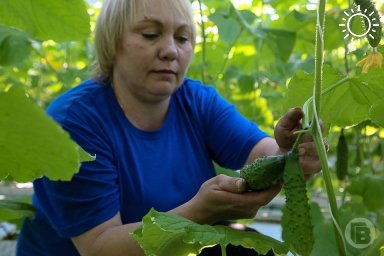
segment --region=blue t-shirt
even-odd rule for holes
[[[95,162],[82,162],[79,172],[75,174],[70,182],[58,181],[51,181],[46,178],[35,180],[33,202],[37,209],[35,219],[25,221],[18,242],[18,255],[78,255],[69,238],[79,235],[114,216],[119,210],[123,223],[139,222],[152,206],[159,211],[168,211],[186,202],[196,194],[203,182],[215,176],[213,161],[224,167],[234,169],[241,168],[254,145],[261,139],[268,136],[253,123],[244,118],[234,107],[219,96],[215,89],[186,78],[180,88],[172,95],[167,115],[161,129],[151,132],[139,130],[128,121],[118,103],[111,86],[99,84],[91,79],[68,91],[53,102],[47,110],[48,114],[65,129],[78,144],[89,153],[97,155]]]

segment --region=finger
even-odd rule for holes
[[[292,130],[297,127],[301,120],[303,116],[303,112],[301,108],[297,107],[296,108],[292,108],[288,110],[286,114],[280,119],[279,124],[282,128],[289,130]]]
[[[315,143],[312,141],[308,141],[310,142],[302,142],[298,147],[298,153],[300,157],[302,157],[304,156],[308,158],[318,158],[318,156]]]
[[[240,200],[245,200],[245,203],[250,204],[261,206],[268,204],[281,190],[282,186],[282,183],[276,183],[276,184],[267,189],[261,191],[249,192],[241,194],[242,199]]]
[[[301,139],[301,143],[309,142],[313,142],[313,138],[310,134],[307,134],[303,135]]]
[[[221,174],[215,177],[217,186],[221,190],[229,192],[238,193],[244,192],[246,189],[246,183],[244,179],[240,178],[236,178]]]
[[[308,157],[303,156],[305,157],[300,157],[299,162],[304,175],[305,179],[308,179],[317,173],[321,171],[321,163],[319,159],[318,158]]]

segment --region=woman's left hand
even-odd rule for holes
[[[292,147],[297,137],[296,131],[302,130],[301,120],[303,116],[303,111],[299,108],[293,108],[288,110],[286,114],[279,120],[276,126],[274,131],[275,139],[282,153],[288,152]],[[298,151],[300,158],[300,163],[304,173],[304,177],[308,179],[321,170],[321,165],[316,149],[315,145],[312,138],[309,134],[305,134],[302,138],[300,145],[298,147]]]

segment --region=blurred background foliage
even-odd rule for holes
[[[283,100],[286,96],[288,84],[296,72],[312,73],[314,69],[315,30],[317,1],[311,0],[244,0],[240,1],[220,0],[194,0],[193,4],[198,31],[198,36],[194,59],[188,73],[189,77],[200,80],[215,87],[223,97],[234,104],[246,116],[272,135],[274,126],[280,116],[287,110]],[[30,1],[28,5],[12,0],[2,0],[0,4],[0,92],[5,91],[12,87],[21,87],[35,104],[44,110],[53,99],[70,88],[91,77],[92,63],[95,57],[92,33],[96,18],[100,10],[101,2],[96,0],[86,2],[82,0],[52,1],[48,0]],[[330,145],[329,158],[331,168],[335,171],[335,164],[337,160],[336,149],[341,128],[343,128],[348,146],[348,168],[346,177],[339,181],[334,175],[335,189],[342,205],[349,198],[355,205],[375,214],[377,222],[384,227],[384,203],[381,198],[384,186],[384,152],[383,129],[368,120],[352,126],[344,127],[331,126],[326,128],[327,140]],[[361,72],[354,66],[369,50],[366,40],[345,40],[345,35],[339,27],[345,10],[352,7],[352,1],[344,0],[328,0],[326,8],[324,63],[341,74],[353,74]],[[309,181],[312,194],[322,193],[322,180],[319,178]],[[384,0],[377,0],[376,5],[382,15],[384,11]],[[351,24],[358,30],[362,24]],[[365,178],[367,175],[376,179]],[[372,201],[377,203],[372,208]],[[367,202],[369,196],[372,200]]]

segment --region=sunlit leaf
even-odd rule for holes
[[[342,31],[339,26],[339,21],[332,16],[327,14],[326,19],[324,31],[324,46],[325,50],[331,50],[335,49],[339,47],[344,47],[344,41]]]
[[[267,33],[266,43],[268,47],[272,50],[275,55],[275,57],[282,60],[283,61],[287,61],[289,57],[293,50],[295,44],[296,38],[296,32],[290,30],[280,29],[270,29],[265,28],[261,30]]]
[[[84,39],[88,37],[90,32],[90,20],[84,0],[58,0],[54,1],[48,0],[19,1],[11,0],[2,0],[0,3],[0,24],[2,24],[19,28],[25,31],[35,38],[41,40],[54,40],[59,42]]]
[[[152,209],[142,220],[142,225],[131,234],[139,243],[147,255],[166,256],[171,254],[178,255],[187,255],[192,252],[196,254],[201,250],[200,246],[183,242],[183,237],[185,232],[184,228],[194,224],[192,222],[180,217],[173,215],[161,214]]]
[[[241,245],[247,248],[252,248],[261,253],[265,253],[272,249],[279,254],[287,253],[287,247],[280,242],[274,239],[255,232],[247,232],[236,230],[226,226],[220,226],[200,225],[189,220],[181,217],[166,213],[159,213],[152,209],[143,219],[143,223],[140,228],[133,232],[133,236],[145,251],[147,255],[188,255],[188,253],[198,253],[205,247],[210,247],[219,244],[224,247],[230,243],[234,245]]]
[[[80,165],[79,147],[72,141],[67,133],[41,110],[28,100],[20,88],[12,88],[7,92],[0,93],[0,179],[10,174],[15,181],[22,182],[31,181],[42,176],[46,176],[54,180],[68,180],[72,178],[73,173],[77,172]],[[90,161],[95,159],[81,152],[82,160]]]
[[[227,17],[222,14],[218,13],[215,13],[209,16],[210,21],[211,20],[215,23],[218,28],[219,35],[221,39],[229,44],[232,44],[237,38],[241,32],[241,27],[239,23],[234,19],[230,17]]]
[[[342,126],[347,126],[354,125],[370,118],[369,112],[372,106],[384,98],[384,88],[381,84],[384,78],[384,73],[379,70],[373,71],[368,74],[352,78],[327,94],[322,96],[320,116],[324,123]],[[302,106],[307,99],[312,96],[314,79],[313,74],[308,74],[298,71],[290,82],[288,87],[287,96],[284,101],[284,109],[286,110],[291,107]],[[345,77],[335,70],[327,66],[324,68],[323,83],[323,89],[327,88]]]
[[[375,103],[370,110],[369,114],[370,118],[373,122],[381,127],[384,127],[384,101],[380,101],[376,103]]]

